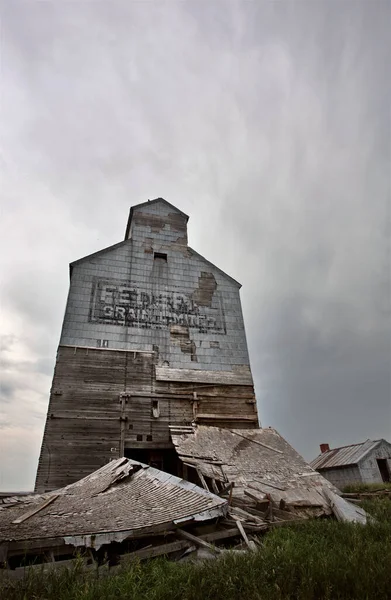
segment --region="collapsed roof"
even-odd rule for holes
[[[328,510],[328,503],[320,491],[324,485],[334,490],[333,486],[307,464],[304,460],[274,428],[254,429],[225,429],[207,426],[198,426],[194,428],[171,427],[171,436],[177,452],[184,464],[197,470],[198,474],[217,481],[234,483],[234,497],[248,502],[250,489],[266,494],[270,494],[274,500],[299,503],[306,506],[322,507]]]
[[[57,545],[60,537],[68,545],[98,548],[103,544],[141,536],[153,532],[168,530],[187,523],[211,519],[225,514],[227,510],[227,501],[202,489],[196,485],[154,468],[126,458],[122,458],[113,461],[81,480],[64,488],[48,493],[8,499],[0,507],[0,544],[36,540],[38,546]]]
[[[4,498],[0,499],[0,563],[19,558],[27,552],[46,556],[55,550],[57,556],[72,554],[76,548],[88,548],[90,553],[105,551],[115,541],[121,545],[120,555],[144,558],[189,549],[192,544],[213,548],[208,542],[242,536],[247,546],[252,549],[246,533],[265,531],[271,526],[298,519],[334,514],[339,519],[366,523],[365,511],[338,496],[336,488],[310,467],[298,453],[273,429],[227,429],[205,426],[170,426],[171,437],[183,466],[184,477],[197,482],[203,487],[134,460],[123,458],[112,461],[80,481],[49,493]],[[193,524],[199,537],[180,528]],[[182,540],[165,544],[167,534]],[[133,545],[131,554],[123,554],[129,550],[129,545]]]

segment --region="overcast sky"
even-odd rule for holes
[[[278,1],[104,1],[2,1],[1,111],[2,131],[1,174],[2,205],[1,224],[1,463],[0,490],[28,490],[33,488],[56,353],[68,289],[68,263],[123,239],[129,206],[162,196],[189,215],[189,245],[243,284],[241,295],[262,426],[274,426],[309,461],[317,455],[319,442],[340,445],[391,436],[390,89],[390,2],[376,0]]]

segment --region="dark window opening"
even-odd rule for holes
[[[147,435],[146,438],[147,441],[152,441],[152,435]]]
[[[137,434],[136,439],[138,440],[136,441],[141,441],[143,440],[143,436],[141,434]]]
[[[125,457],[135,460],[176,476],[181,476],[181,463],[175,450],[171,449],[128,448],[125,448]]]
[[[167,254],[164,253],[154,252],[154,259],[161,259],[167,262]]]
[[[154,418],[158,418],[160,416],[159,401],[157,400],[152,400],[152,415]]]
[[[107,340],[102,339],[98,339],[96,340],[97,344],[96,343],[97,347],[106,348],[110,347],[109,346],[109,341]]]
[[[129,430],[131,430],[133,429],[133,424],[129,424],[129,428],[128,426]]]
[[[377,463],[382,479],[383,482],[390,482],[390,474],[387,462],[387,459],[376,459]]]

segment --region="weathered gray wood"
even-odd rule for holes
[[[206,384],[208,383],[215,384],[253,385],[251,373],[237,373],[230,371],[210,371],[202,370],[180,369],[156,366],[156,379],[166,381],[199,383]]]
[[[136,559],[142,560],[151,558],[163,555],[168,555],[174,552],[186,549],[190,546],[190,541],[174,541],[174,542],[141,549],[130,553],[124,554],[120,556],[120,562],[122,563]]]
[[[205,490],[209,492],[210,491],[208,486],[202,473],[200,469],[198,468],[196,468],[197,473],[203,486]]]
[[[322,492],[330,503],[331,508],[334,514],[339,521],[356,522],[363,524],[367,524],[367,513],[360,507],[352,504],[325,486],[322,487]]]
[[[198,537],[191,534],[190,533],[180,529],[177,529],[176,532],[178,536],[190,541],[199,546],[207,548],[213,552],[214,552],[218,553],[222,551],[220,549],[213,546],[209,543]]]
[[[252,551],[256,550],[256,548],[254,542],[251,543],[248,538],[241,522],[239,519],[236,519],[236,524],[239,531],[249,549]]]
[[[12,521],[12,524],[19,524],[33,516],[42,510],[55,501],[58,497],[58,495],[53,495],[42,504],[41,505],[26,513],[22,516]]]
[[[253,422],[257,421],[257,415],[248,415],[216,413],[197,413],[197,420],[218,420],[223,422],[226,421],[253,421]]]
[[[188,402],[197,394],[198,414],[217,415],[212,421],[206,417],[206,421],[218,426],[252,427],[257,425],[257,416],[253,405],[248,404],[248,399],[254,399],[253,386],[230,381],[224,382],[159,381],[155,377],[154,354],[110,349],[59,346],[43,443],[38,468],[36,491],[43,492],[60,488],[82,478],[111,460],[123,455],[125,448],[144,449],[172,448],[169,425],[189,427],[194,420],[193,408],[197,403]],[[159,398],[160,415],[157,419],[152,416],[151,400]],[[125,396],[128,401],[119,400]]]
[[[247,436],[243,435],[236,431],[230,430],[233,433],[249,441],[265,448],[273,451],[280,454],[283,454],[283,452],[264,443]]]

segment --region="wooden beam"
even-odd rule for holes
[[[234,414],[212,413],[197,413],[197,420],[203,419],[208,420],[231,421],[250,421],[254,422],[259,420],[257,415],[242,415]],[[249,440],[252,441],[254,440]]]
[[[163,555],[167,555],[174,552],[187,549],[191,544],[187,541],[175,541],[170,543],[160,545],[152,547],[143,548],[139,550],[130,553],[124,554],[120,556],[120,563],[125,562],[136,558],[142,560],[151,558]]]
[[[239,433],[236,431],[230,430],[232,434],[233,433],[241,437],[244,439],[268,449],[280,454],[283,454],[283,452],[266,444],[259,441],[251,438]]]
[[[23,522],[29,518],[45,508],[57,499],[59,495],[58,494],[52,496],[41,505],[38,507],[26,513],[22,516],[12,521],[12,524],[19,524]]]
[[[201,471],[197,466],[196,469],[199,478],[202,484],[202,485],[206,491],[210,492],[209,488],[203,475]]]
[[[235,519],[237,527],[246,544],[251,551],[253,551],[256,549],[253,541],[251,544],[245,532],[241,522],[239,519]]]
[[[234,482],[230,482],[220,491],[218,495],[221,496],[231,491],[234,486]]]
[[[181,529],[177,529],[176,532],[178,536],[190,541],[194,544],[198,545],[199,546],[204,547],[211,551],[216,553],[220,553],[221,551],[222,550],[213,546],[209,543],[200,538]]]

